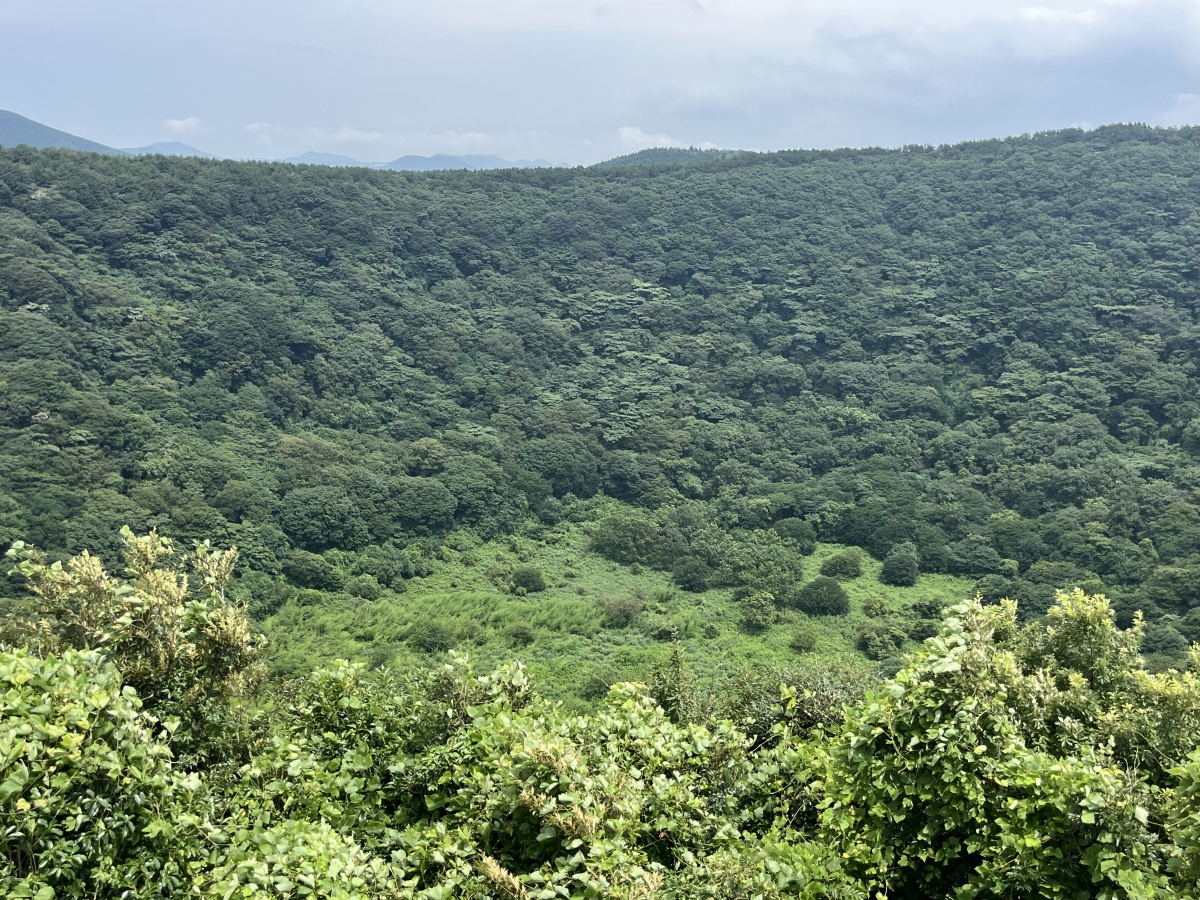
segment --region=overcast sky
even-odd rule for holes
[[[176,139],[221,155],[279,157],[316,149],[381,162],[408,153],[484,153],[585,164],[650,146],[695,145],[758,149],[933,143],[1120,121],[1200,125],[1200,0],[1032,0],[529,0],[0,0],[0,107],[118,148]]]

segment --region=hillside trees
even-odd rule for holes
[[[528,518],[608,517],[601,493],[647,515],[658,536],[624,558],[681,574],[680,584],[753,586],[773,593],[736,552],[725,570],[720,547],[761,547],[768,529],[800,557],[818,540],[860,547],[879,561],[911,542],[920,572],[1003,578],[1023,610],[1045,612],[1052,587],[1074,584],[1111,593],[1126,618],[1138,610],[1172,630],[1194,609],[1200,522],[1194,495],[1197,283],[1188,244],[1199,215],[1197,130],[1120,127],[903,151],[837,151],[702,157],[696,164],[595,170],[409,174],[217,161],[99,157],[56,151],[0,150],[0,533],[66,557],[87,547],[112,567],[122,553],[107,524],[118,520],[186,542],[210,537],[237,544],[253,567],[277,574],[297,552],[358,554],[349,570],[421,540],[514,533]]]

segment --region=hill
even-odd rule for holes
[[[407,155],[379,166],[378,168],[398,171],[481,170],[494,169],[550,167],[552,164],[544,160],[526,160],[510,161],[494,155],[467,155],[461,156],[439,153],[432,156]]]
[[[0,146],[12,147],[27,145],[40,149],[49,148],[59,148],[113,155],[122,155],[122,151],[52,128],[10,111],[0,109]]]
[[[362,162],[356,159],[342,155],[309,151],[298,156],[288,158],[282,161],[296,164],[323,165],[341,167],[355,167],[362,166],[375,167],[374,165]]]
[[[636,166],[686,165],[698,163],[712,162],[735,157],[746,151],[713,149],[663,147],[646,149],[600,162],[595,164],[594,168],[622,168]]]
[[[13,572],[0,585],[0,895],[18,897],[479,898],[1187,898],[1200,890],[1200,651],[1200,436],[1200,130],[1117,126],[942,147],[739,155],[691,166],[414,172],[17,149],[0,149],[0,539]]]
[[[212,154],[207,152],[179,142],[172,141],[168,142],[159,142],[147,146],[135,148],[125,148],[121,151],[130,155],[150,155],[185,156],[205,158],[217,158]]]
[[[545,690],[576,703],[589,693],[582,676],[631,675],[668,653],[672,634],[716,666],[723,647],[764,665],[810,649],[886,664],[927,635],[940,607],[970,591],[1017,598],[1022,619],[1037,619],[1060,586],[1107,592],[1124,626],[1143,610],[1151,666],[1185,665],[1188,641],[1200,636],[1200,507],[1194,494],[1200,441],[1194,349],[1199,314],[1200,132],[1117,126],[947,147],[741,155],[696,166],[409,173],[188,159],[115,158],[23,149],[0,151],[0,363],[0,541],[26,540],[59,554],[88,548],[114,561],[117,525],[242,548],[244,567],[232,587],[274,639],[269,663],[282,673],[339,653],[409,664],[450,647],[590,662],[556,669]],[[838,548],[862,548],[859,560],[824,564]],[[457,604],[495,614],[461,616]]]

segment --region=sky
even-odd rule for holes
[[[223,156],[278,158],[315,150],[382,162],[407,154],[474,153],[584,165],[651,146],[697,146],[764,150],[938,143],[1128,121],[1165,125],[1200,124],[1200,0],[629,0],[52,0],[0,0],[0,107],[110,146],[127,147],[174,139]]]

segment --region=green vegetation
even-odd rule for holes
[[[0,149],[0,538],[15,566],[0,586],[0,892],[13,897],[728,897],[1192,897],[1200,869],[1200,661],[1200,405],[1195,357],[1200,326],[1200,130],[1115,127],[937,148],[768,154],[651,154],[621,168],[423,174]]]
[[[345,900],[530,897],[631,898],[1104,897],[1191,897],[1200,885],[1200,679],[1193,673],[1150,674],[1141,667],[1142,622],[1121,631],[1105,597],[1061,592],[1043,620],[1021,627],[1014,602],[962,604],[883,684],[828,663],[741,675],[705,690],[690,674],[679,645],[648,685],[596,683],[602,702],[587,716],[544,701],[520,664],[477,677],[461,657],[407,676],[339,662],[263,689],[255,673],[262,647],[226,591],[236,553],[200,546],[189,560],[164,539],[124,532],[127,579],[106,574],[89,554],[51,565],[24,545],[8,551],[34,594],[6,637],[34,649],[0,650],[0,815],[0,890],[12,898],[87,898],[216,896]],[[176,699],[206,698],[186,719],[164,714]],[[111,656],[86,645],[112,643]]]
[[[412,174],[186,159],[105,157],[22,148],[0,151],[0,542],[27,540],[56,557],[88,548],[112,565],[119,551],[111,524],[239,547],[255,619],[353,597],[368,603],[424,577],[445,551],[568,523],[592,530],[595,551],[623,565],[670,574],[683,593],[741,589],[786,610],[791,587],[818,574],[803,558],[815,540],[857,548],[888,566],[884,581],[917,588],[933,575],[966,578],[989,598],[1016,597],[1022,616],[1044,613],[1057,587],[1077,585],[1109,595],[1124,626],[1140,608],[1158,636],[1154,665],[1183,665],[1182,644],[1200,632],[1193,610],[1200,581],[1200,506],[1193,497],[1200,417],[1192,342],[1199,281],[1190,249],[1200,218],[1200,139],[1195,131],[1118,127],[936,148],[739,155],[685,166]],[[288,581],[271,593],[260,576]]]
[[[635,166],[646,166],[685,165],[723,160],[741,155],[745,151],[690,147],[686,148],[661,147],[648,149],[610,159],[597,164],[594,168],[609,169],[617,169]]]

